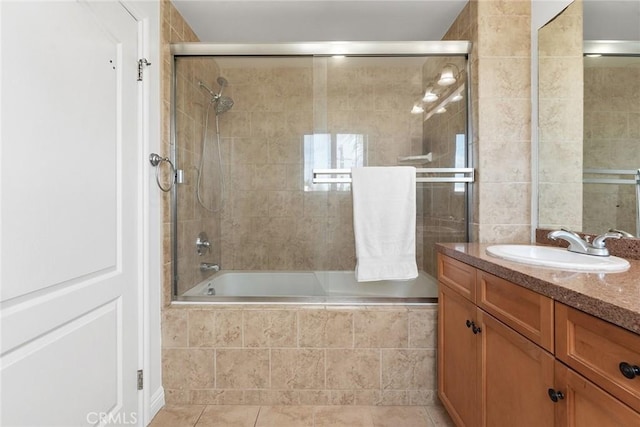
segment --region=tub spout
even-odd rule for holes
[[[204,272],[206,271],[210,271],[217,272],[221,269],[220,268],[218,264],[202,262],[201,264],[200,262],[200,271]]]

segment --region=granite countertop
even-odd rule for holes
[[[564,271],[522,264],[505,260],[488,255],[485,249],[492,244],[467,243],[437,243],[436,249],[443,254],[510,281],[570,306],[615,324],[636,333],[640,334],[640,260],[629,259],[630,269],[625,272],[613,273],[585,273]]]

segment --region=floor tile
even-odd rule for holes
[[[373,427],[373,422],[371,413],[369,407],[359,406],[317,406],[315,412],[314,417],[315,427],[329,426],[336,427]]]
[[[260,410],[256,427],[314,427],[314,406],[263,406]]]
[[[449,415],[446,410],[442,405],[438,404],[439,405],[431,405],[425,407],[431,419],[436,427],[456,427],[453,421]]]
[[[167,405],[161,409],[151,422],[149,427],[193,427],[196,423],[205,408],[205,405]]]
[[[434,425],[425,408],[417,406],[380,406],[376,407],[372,407],[371,411],[374,427],[433,427]]]
[[[260,408],[259,406],[237,405],[210,405],[205,408],[195,427],[254,427],[257,419]]]

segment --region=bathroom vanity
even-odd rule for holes
[[[486,245],[470,243],[438,244],[439,315],[438,326],[438,395],[457,426],[640,426],[640,261],[632,259],[629,271],[609,274],[567,272],[524,265],[486,255]]]

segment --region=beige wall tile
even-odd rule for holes
[[[189,390],[171,389],[164,387],[165,397],[165,405],[176,405],[189,404]]]
[[[345,350],[341,349],[326,349],[326,386],[330,389],[380,389],[380,350],[364,349]]]
[[[188,344],[188,334],[184,332],[187,330],[187,310],[175,310],[167,309],[162,311],[162,344],[163,348],[176,347],[186,347]]]
[[[528,224],[530,221],[530,183],[483,183],[483,203],[480,207],[480,215],[484,220],[484,224]]]
[[[190,347],[211,347],[215,346],[215,311],[209,310],[189,310],[188,313],[189,323],[188,334]]]
[[[199,390],[190,390],[190,403],[193,404],[220,405],[239,405],[244,403],[242,390],[231,390],[209,389]]]
[[[353,347],[353,312],[349,311],[343,311],[319,309],[311,309],[298,311],[299,325],[299,346],[304,347],[335,348],[349,348]]]
[[[409,390],[410,398],[410,404],[413,405],[423,406],[432,405],[439,403],[437,392],[436,390]]]
[[[352,390],[329,390],[329,404],[334,405],[339,405],[343,406],[348,405],[355,405],[355,392]]]
[[[299,390],[298,393],[299,403],[302,405],[329,405],[330,392],[327,390]]]
[[[437,319],[438,313],[436,308],[432,309],[409,311],[408,315],[409,331],[409,342],[408,344],[410,348],[436,348],[437,342]]]
[[[407,347],[408,343],[408,314],[406,310],[387,310],[383,311],[375,310],[366,310],[354,312],[354,325],[355,347],[362,347],[366,348],[375,347],[383,347],[398,348]]]
[[[214,387],[214,350],[204,349],[163,349],[163,386],[170,389],[184,389],[197,388],[202,389]]]
[[[215,318],[215,343],[216,347],[238,347],[242,346],[242,311],[238,310],[224,310],[222,311],[217,311]]]
[[[391,390],[396,389],[404,390],[408,389],[431,390],[435,389],[436,384],[435,359],[436,355],[434,350],[382,350],[382,388]]]
[[[216,349],[216,387],[223,389],[261,389],[269,386],[269,350],[265,349]]]
[[[296,346],[297,340],[297,323],[296,312],[293,310],[288,311],[282,310],[246,310],[243,314],[243,322],[244,344],[247,347],[292,347]]]
[[[271,349],[271,388],[276,389],[323,389],[325,385],[325,367],[324,363],[325,355],[324,350],[308,349]]]

